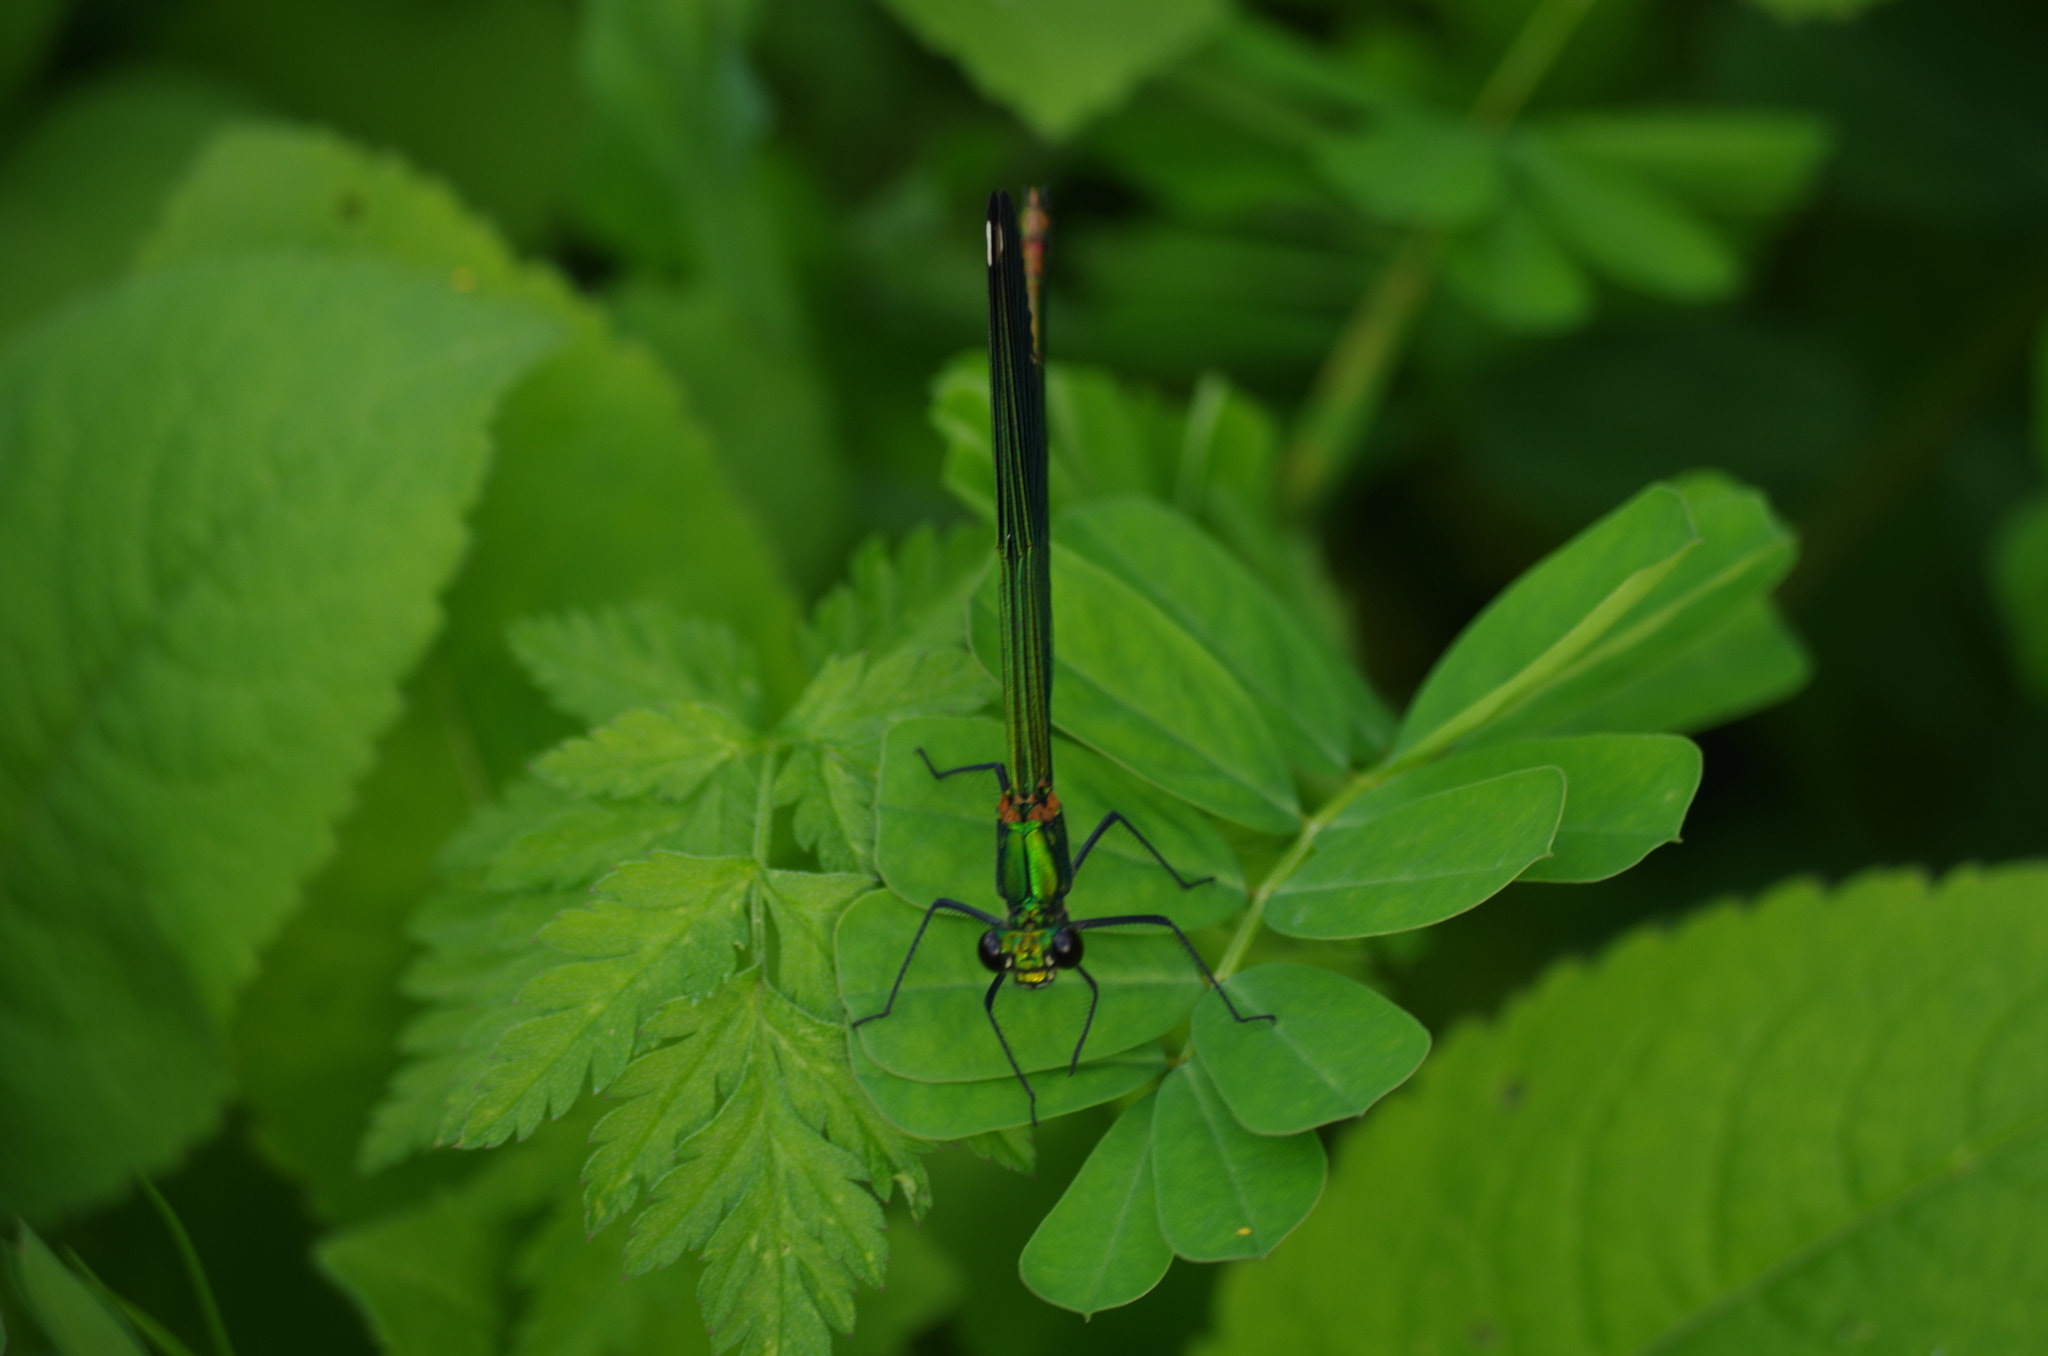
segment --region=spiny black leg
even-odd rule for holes
[[[1079,1061],[1099,1003],[1099,988],[1097,983],[1084,967],[1077,964],[1072,967],[1089,985],[1091,990],[1090,1006],[1070,1064],[1070,1077],[1077,1071]]]
[[[1006,973],[999,973],[994,978],[985,994],[984,1007],[991,1024],[1008,1061],[1027,1095],[1030,1113],[1030,1123],[1035,1129],[1038,1125],[1035,1106],[1035,1092],[1013,1053],[994,1013],[995,1000],[1007,977]]]
[[[1112,811],[1103,818],[1089,835],[1074,860],[1073,871],[1076,877],[1096,843],[1109,828],[1120,823],[1151,853],[1159,864],[1184,891],[1212,881],[1214,877],[1210,876],[1191,881],[1184,879],[1153,844],[1125,817],[1119,812]]]
[[[1132,915],[1100,918],[1070,920],[1067,926],[1080,930],[1122,925],[1146,924],[1164,926],[1171,930],[1191,959],[1225,1003],[1233,1018],[1240,1023],[1256,1020],[1278,1021],[1274,1014],[1259,1014],[1249,1017],[1240,1014],[1224,988],[1181,929],[1173,920],[1161,915]]]
[[[991,771],[995,772],[1001,793],[1008,793],[1010,789],[1007,771],[1003,762],[989,762],[957,767],[944,771],[939,771],[921,746],[916,751],[927,767],[934,779],[944,779],[960,773]]]
[[[943,897],[934,901],[927,910],[902,963],[886,1004],[881,1011],[856,1020],[851,1025],[855,1027],[890,1014],[904,978],[933,916],[941,909],[947,909],[973,918],[991,927],[1001,926],[1002,920],[958,901]]]

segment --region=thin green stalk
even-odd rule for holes
[[[1361,299],[1317,375],[1295,433],[1283,455],[1281,473],[1282,502],[1292,514],[1304,514],[1323,495],[1361,443],[1375,416],[1395,361],[1434,282],[1444,243],[1439,230],[1415,227],[1402,236],[1383,271]],[[1496,66],[1468,112],[1469,121],[1495,131],[1504,130],[1522,110],[1594,0],[1540,0]]]
[[[214,1356],[233,1356],[233,1349],[216,1300],[196,1251],[179,1217],[148,1178],[138,1176],[141,1187],[163,1220],[183,1263],[200,1309]]]
[[[1251,903],[1214,971],[1220,983],[1238,970],[1262,924],[1263,912],[1268,901],[1307,859],[1319,834],[1353,801],[1407,767],[1413,759],[1405,757],[1398,762],[1390,761],[1354,775],[1304,824],[1302,831],[1252,894]]]

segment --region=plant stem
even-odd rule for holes
[[[1264,908],[1273,894],[1307,859],[1319,834],[1332,823],[1341,812],[1359,796],[1381,784],[1408,765],[1406,757],[1399,763],[1388,762],[1354,775],[1307,821],[1297,838],[1252,895],[1251,904],[1214,972],[1220,984],[1238,969],[1261,926]]]
[[[1402,235],[1380,275],[1364,294],[1318,373],[1302,414],[1282,460],[1280,489],[1285,508],[1297,515],[1306,513],[1323,496],[1363,440],[1376,414],[1395,360],[1433,285],[1445,241],[1440,231],[1417,226]],[[1468,112],[1468,121],[1498,133],[1517,117],[1594,0],[1540,0],[1494,69]]]

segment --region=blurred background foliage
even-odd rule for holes
[[[530,1222],[543,1207],[518,1165],[574,1162],[577,1127],[556,1127],[484,1175],[445,1153],[361,1180],[352,1165],[364,1118],[393,1066],[406,914],[468,806],[567,729],[511,667],[501,628],[533,610],[655,594],[726,616],[763,646],[771,694],[799,681],[792,618],[835,579],[860,538],[962,516],[941,488],[942,443],[926,419],[934,372],[983,336],[980,212],[991,187],[1050,183],[1056,219],[1049,336],[1056,357],[1141,379],[1178,404],[1215,372],[1268,406],[1282,434],[1277,493],[1322,543],[1338,612],[1375,684],[1401,700],[1456,631],[1521,568],[1652,478],[1714,464],[1766,489],[1805,542],[1784,601],[1813,656],[1813,681],[1794,701],[1704,738],[1707,773],[1684,843],[1609,884],[1566,892],[1526,885],[1383,959],[1389,991],[1434,1029],[1495,1008],[1558,956],[1792,873],[2014,859],[2048,847],[2048,519],[2036,340],[2048,294],[2048,10],[2023,0],[1035,0],[13,0],[0,8],[0,335],[119,274],[212,138],[255,119],[322,125],[442,178],[522,255],[550,261],[581,288],[581,338],[501,414],[496,465],[448,616],[325,867],[241,1002],[233,1053],[243,1095],[215,1135],[162,1185],[191,1228],[244,1350],[362,1351],[370,1334],[311,1259],[314,1239],[347,1225],[426,1229],[451,1190]],[[1204,1325],[1214,1268],[1181,1267],[1147,1300],[1083,1326],[1016,1285],[1015,1255],[1092,1136],[1051,1125],[1033,1180],[951,1153],[934,1162],[939,1206],[863,1319],[863,1351],[1175,1350]],[[118,1289],[196,1339],[202,1324],[149,1204],[139,1198],[54,1222],[53,1233]],[[527,1350],[652,1351],[672,1295],[597,1337],[528,1324]],[[591,434],[574,467],[549,458],[594,382],[639,423]],[[678,437],[712,460],[765,539],[715,539],[725,490],[705,468],[653,466]],[[572,1221],[538,1230],[512,1272],[526,1278],[579,1248]],[[323,1266],[374,1289],[377,1236],[358,1233]],[[686,404],[597,330],[601,319],[646,347]]]

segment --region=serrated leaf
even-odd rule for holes
[[[1456,753],[1382,784],[1351,802],[1331,822],[1340,826],[1360,825],[1409,803],[1450,789],[1529,768],[1554,767],[1564,773],[1567,783],[1565,804],[1549,856],[1531,865],[1521,880],[1590,881],[1605,879],[1631,867],[1659,845],[1676,839],[1701,776],[1701,753],[1690,740],[1656,733],[1573,736],[1495,744]]]
[[[598,727],[636,707],[663,707],[682,700],[702,701],[720,709],[751,728],[760,718],[761,678],[755,654],[722,622],[682,617],[670,603],[650,601],[637,604],[522,618],[508,629],[509,644],[529,675],[563,712]]]
[[[702,1001],[672,1000],[658,1009],[641,1030],[643,1041],[669,1041],[635,1059],[609,1090],[620,1105],[598,1122],[590,1137],[596,1146],[583,1171],[586,1230],[593,1235],[639,1201],[643,1191],[672,1167],[677,1147],[710,1120],[723,1096],[738,1082],[749,1054],[754,1019],[745,985],[728,985]]]
[[[758,736],[738,719],[719,707],[700,702],[675,702],[659,710],[633,709],[585,737],[564,742],[535,762],[534,771],[554,785],[582,795],[628,798],[651,795],[675,802],[685,801],[710,779],[759,745]]]
[[[553,341],[547,321],[375,262],[253,257],[141,277],[22,336],[0,360],[0,655],[0,985],[10,996],[0,1057],[0,1197],[31,1213],[83,1202],[166,1157],[207,1122],[227,1077],[221,1027],[238,986],[329,843],[328,830],[396,707],[396,683],[432,633],[434,598],[461,550],[461,519],[484,470],[486,420],[499,393]]]
[[[626,1248],[628,1269],[637,1273],[673,1260],[685,1247],[703,1250],[705,1267],[699,1295],[718,1350],[740,1347],[745,1352],[826,1352],[828,1326],[845,1332],[851,1325],[853,1284],[879,1285],[887,1252],[876,1197],[858,1184],[864,1178],[883,1194],[900,1184],[916,1209],[924,1198],[924,1180],[910,1145],[878,1119],[847,1075],[841,1029],[808,1017],[748,976],[734,981],[754,1016],[748,1066],[713,1118],[681,1146],[678,1165],[658,1182]]]
[[[1203,815],[1083,747],[1055,741],[1056,780],[1075,854],[1112,810],[1126,816],[1184,880],[1207,882],[1183,889],[1128,829],[1114,825],[1100,837],[1077,873],[1067,904],[1076,918],[1136,913],[1164,914],[1187,930],[1211,926],[1237,914],[1247,902],[1242,869],[1228,843]],[[989,719],[931,718],[904,722],[892,728],[884,744],[881,789],[878,795],[878,867],[891,888],[908,902],[923,906],[944,895],[996,913],[1003,907],[994,892],[992,829],[995,821],[996,783],[992,772],[935,779],[932,770],[998,762],[1003,755],[1002,727]]]
[[[1554,767],[1535,767],[1437,793],[1359,825],[1326,828],[1317,838],[1313,853],[1269,898],[1265,921],[1277,931],[1295,937],[1331,938],[1379,935],[1425,926],[1469,909],[1498,892],[1549,851],[1566,803],[1565,776]]]
[[[880,737],[890,723],[909,716],[963,714],[983,707],[994,693],[993,684],[972,657],[959,650],[901,650],[871,664],[864,655],[832,657],[779,728],[783,737],[801,743],[781,772],[777,802],[796,804],[796,836],[829,870],[863,870],[871,867],[875,826],[875,783]]]
[[[776,953],[774,975],[777,991],[818,1017],[836,1022],[841,1012],[834,959],[835,935],[839,920],[853,900],[872,888],[871,876],[771,870],[762,874],[761,895],[775,928]]]
[[[488,762],[508,774],[560,732],[504,649],[504,629],[514,620],[546,610],[611,603],[621,598],[665,598],[685,614],[722,619],[755,648],[769,694],[786,701],[801,680],[794,645],[795,601],[757,524],[735,499],[700,426],[652,354],[616,338],[602,314],[552,270],[519,264],[492,231],[467,214],[446,187],[388,155],[369,153],[326,133],[272,125],[216,138],[170,204],[143,257],[150,265],[269,247],[392,257],[483,295],[509,295],[548,308],[576,337],[516,390],[498,420],[492,477],[471,523],[475,539],[449,597],[449,652],[464,687],[466,716]],[[574,493],[565,493],[564,467],[574,468]]]
[[[1913,873],[1871,873],[1830,892],[1803,880],[1778,887],[1753,906],[1720,904],[1672,930],[1642,928],[1589,965],[1561,964],[1499,1021],[1465,1028],[1432,1058],[1416,1086],[1379,1109],[1344,1145],[1329,1194],[1294,1246],[1265,1266],[1225,1277],[1209,1352],[1457,1350],[1483,1329],[1500,1350],[1598,1350],[1714,1353],[1834,1350],[1845,1344],[1900,1351],[2026,1351],[2048,1324],[2048,1238],[2035,1224],[2048,1204],[2048,989],[2048,870],[2032,865],[1956,872],[1935,886]]]
[[[1106,571],[1056,544],[1051,553],[1055,669],[1051,712],[1056,726],[1145,778],[1215,815],[1271,833],[1291,833],[1299,824],[1299,806],[1287,768],[1256,705],[1223,664],[1140,593]],[[975,594],[970,628],[975,651],[992,671],[998,671],[994,575]]]
[[[677,806],[658,802],[600,804],[578,800],[514,839],[492,858],[483,882],[488,891],[505,892],[569,889],[589,884],[609,868],[658,847],[682,848],[679,838],[688,819]]]
[[[956,60],[981,92],[1012,109],[1046,140],[1063,139],[1091,117],[1115,107],[1144,79],[1166,66],[1221,23],[1228,10],[1217,0],[1130,0],[1111,8],[1070,0],[1019,8],[985,0],[886,0],[887,8],[927,45]]]
[[[1258,1135],[1290,1135],[1362,1113],[1416,1071],[1430,1047],[1429,1034],[1415,1019],[1372,990],[1329,969],[1281,963],[1258,966],[1230,977],[1226,986],[1244,1014],[1272,1014],[1276,1021],[1236,1021],[1219,997],[1205,997],[1196,1007],[1193,1026],[1195,1046],[1210,1080],[1238,1123]]]
[[[1174,1257],[1160,1229],[1152,1156],[1156,1094],[1151,1094],[1126,1110],[1097,1144],[1071,1185],[1033,1233],[1019,1260],[1019,1276],[1038,1297],[1087,1316],[1138,1299],[1158,1284]]]
[[[862,543],[846,564],[848,578],[821,598],[803,635],[804,654],[814,668],[822,668],[828,657],[864,651],[879,657],[899,649],[940,649],[963,643],[966,601],[990,557],[987,533],[966,523],[942,530],[924,523],[907,534],[892,552],[879,536]]]
[[[779,727],[786,738],[858,747],[878,741],[889,724],[908,717],[967,714],[987,704],[994,694],[993,682],[972,657],[959,650],[899,651],[870,664],[860,656],[832,658]]]
[[[639,1025],[657,1004],[672,997],[706,997],[732,973],[749,935],[745,906],[758,878],[758,869],[749,858],[708,859],[664,851],[622,868],[598,884],[599,898],[586,908],[560,913],[538,937],[561,955],[587,958],[558,965],[533,977],[518,996],[523,1020],[502,1033],[463,1120],[461,1144],[492,1146],[514,1136],[525,1138],[543,1121],[563,1114],[588,1085],[600,1092],[622,1072],[632,1055]]]
[[[1200,1056],[1178,1066],[1160,1087],[1153,1121],[1152,1158],[1161,1232],[1176,1254],[1199,1262],[1266,1256],[1303,1221],[1322,1192],[1327,1164],[1320,1140],[1311,1132],[1276,1137],[1251,1133],[1238,1123],[1211,1080]]]
[[[1588,528],[1519,577],[1466,627],[1424,681],[1401,724],[1394,755],[1416,756],[1452,745],[1523,707],[1566,674],[1633,612],[1701,541],[1683,495],[1670,485],[1651,486]]]
[[[856,1037],[849,1043],[853,1072],[863,1089],[890,1123],[907,1134],[926,1140],[958,1140],[1033,1124],[1033,1103],[1013,1076],[967,1083],[927,1083],[892,1075],[868,1058]],[[1152,1044],[1080,1065],[1071,1075],[1057,1069],[1035,1083],[1037,1120],[1041,1122],[1124,1096],[1158,1077],[1167,1067],[1163,1049]]]
[[[992,978],[975,957],[982,924],[942,911],[931,919],[888,1017],[860,1025],[856,1033],[869,1057],[893,1075],[931,1082],[996,1080],[1012,1072],[987,1017],[983,1002]],[[1180,1023],[1202,991],[1205,981],[1170,934],[1145,936],[1133,930],[1086,933],[1086,965],[1101,991],[1082,1057],[1104,1057],[1154,1039]],[[887,891],[877,891],[856,902],[841,921],[838,936],[839,977],[847,1012],[857,1020],[882,1010],[924,913]],[[1067,1068],[1087,1022],[1091,994],[1078,975],[1063,974],[1057,982],[1032,991],[1006,982],[998,991],[994,1013],[1020,1065],[1028,1072]]]

